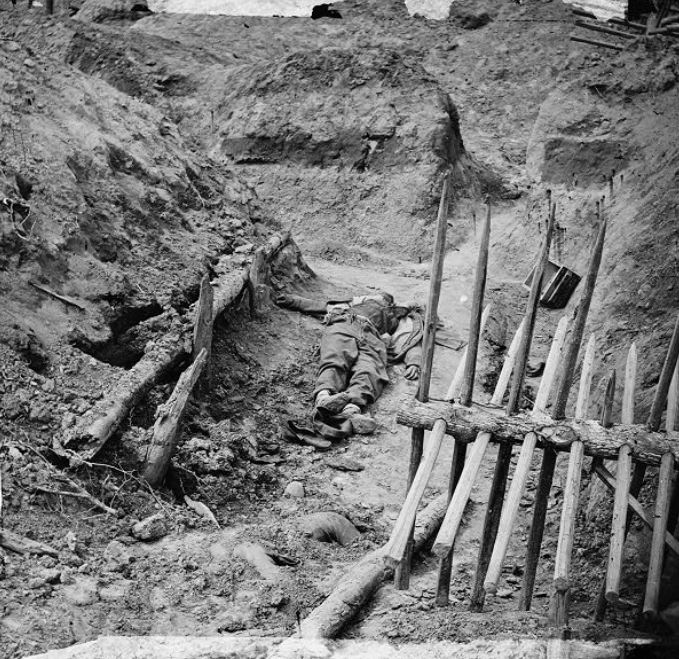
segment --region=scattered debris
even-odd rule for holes
[[[345,456],[333,456],[325,459],[325,464],[329,467],[340,471],[353,472],[359,472],[365,469],[364,465],[356,460],[354,460]]]
[[[284,494],[287,496],[295,498],[303,498],[305,495],[305,489],[303,484],[299,481],[292,481],[285,487]]]
[[[221,528],[215,516],[210,509],[210,508],[201,502],[194,500],[187,495],[185,495],[184,498],[186,505],[199,515],[205,519],[215,524],[216,528]]]
[[[132,536],[141,541],[150,542],[160,539],[169,533],[169,526],[168,521],[163,513],[158,513],[137,522],[131,527],[130,532]]]
[[[282,578],[282,573],[279,567],[261,544],[250,542],[246,542],[238,545],[233,552],[234,557],[241,558],[249,564],[264,578],[270,581],[278,581]]]
[[[336,542],[344,546],[348,546],[360,537],[360,533],[356,527],[345,517],[335,512],[321,512],[311,514],[302,519],[302,528],[305,534],[321,542]]]

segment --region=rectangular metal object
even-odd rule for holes
[[[540,305],[548,308],[557,309],[565,307],[574,291],[581,279],[581,277],[565,266],[549,261],[545,269],[540,300]],[[534,273],[534,267],[524,282],[524,287],[530,289]]]

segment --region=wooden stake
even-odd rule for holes
[[[443,184],[440,200],[437,221],[437,228],[431,272],[429,293],[425,316],[422,349],[422,359],[417,399],[423,402],[428,400],[432,374],[438,307],[442,282],[443,269],[445,257],[450,177],[446,175]],[[407,489],[409,491],[414,480],[422,457],[424,438],[424,432],[413,429],[411,436],[411,447]],[[410,569],[413,547],[413,529],[410,530],[405,553],[400,565],[395,570],[395,586],[399,589],[409,588]]]
[[[566,481],[555,564],[554,580],[555,600],[554,620],[557,626],[568,626],[568,595],[570,588],[570,568],[580,487],[582,467],[584,456],[584,444],[578,440],[571,445],[570,456]]]
[[[568,323],[568,319],[564,316],[560,320],[557,326],[552,343],[533,408],[533,414],[546,411],[546,407],[560,360],[565,340]]]
[[[515,523],[521,499],[529,473],[537,440],[537,435],[531,431],[524,438],[515,471],[498,526],[497,535],[489,562],[484,585],[486,593],[495,594],[502,567],[510,539],[514,532]],[[559,322],[553,339],[544,373],[540,383],[534,407],[531,414],[535,416],[543,413],[547,402],[561,355],[568,320],[564,317]]]
[[[525,323],[525,318],[517,330],[509,348],[490,403],[499,406],[502,402],[516,357],[517,352]],[[441,559],[439,567],[439,575],[436,601],[438,606],[444,606],[448,604],[449,591],[454,541],[453,535],[453,543],[448,551]],[[456,440],[451,468],[451,479],[449,483],[449,506],[461,476],[466,454],[466,445]],[[472,451],[480,449],[482,444],[486,446],[491,436],[487,433],[480,433],[473,444]],[[466,505],[469,494],[459,503],[463,512]]]
[[[445,422],[441,420],[436,422],[430,435],[423,459],[420,464],[403,506],[396,522],[389,541],[385,548],[385,558],[391,567],[395,567],[403,559],[408,541],[415,521],[417,510],[437,458],[445,432]]]
[[[630,493],[627,500],[628,506],[648,528],[653,529],[654,519],[648,516],[643,505],[639,502],[637,498],[631,494],[633,483],[630,486]],[[595,472],[602,481],[611,491],[615,491],[616,485],[616,478],[602,465],[595,467]],[[667,546],[673,553],[679,557],[679,540],[675,538],[672,534],[666,531],[664,541]],[[629,526],[630,516],[628,515],[628,519],[627,526]]]
[[[634,423],[634,401],[637,366],[638,361],[636,344],[634,341],[630,347],[626,363],[625,380],[622,405],[622,411],[621,420],[622,424],[626,424],[630,425]]]
[[[614,603],[618,601],[626,527],[629,490],[631,479],[631,455],[629,446],[623,446],[620,450],[617,463],[616,474],[615,493],[608,564],[606,579],[606,590],[605,597],[608,602]]]
[[[590,395],[596,344],[596,338],[594,333],[591,334],[583,360],[578,395],[575,412],[575,419],[581,420],[587,417]]]
[[[198,357],[187,370],[182,373],[168,401],[159,408],[152,439],[147,454],[143,477],[153,488],[160,485],[166,474],[176,443],[180,421],[192,390],[205,364],[208,352],[203,348]]]
[[[534,270],[531,288],[525,312],[525,330],[522,334],[521,343],[517,355],[507,407],[507,414],[512,415],[517,413],[523,388],[525,369],[530,351],[538,307],[542,289],[543,275],[548,262],[555,219],[556,206],[552,203],[550,213],[548,225]]]
[[[491,204],[487,200],[487,212],[481,235],[472,302],[469,335],[469,342],[465,362],[464,373],[460,403],[466,406],[471,405],[475,377],[477,356],[481,330],[481,319],[487,272],[491,218]]]
[[[432,549],[433,553],[440,557],[447,555],[453,545],[465,508],[491,435],[482,432],[473,444],[468,458],[465,463],[459,482],[456,487],[446,514]]]
[[[196,309],[196,314],[193,337],[193,360],[195,360],[204,348],[206,351],[206,362],[203,373],[198,385],[199,389],[210,389],[212,385],[211,360],[211,351],[213,328],[213,318],[212,314],[213,302],[213,292],[208,275],[206,274],[201,281],[199,298]]]
[[[461,476],[466,460],[467,445],[455,440],[453,447],[453,453],[451,461],[451,467],[449,479],[449,485],[446,504],[446,513]],[[453,547],[440,561],[437,586],[436,606],[447,606],[449,599],[450,580],[452,571]]]
[[[668,453],[663,456],[660,464],[658,490],[656,500],[650,557],[643,611],[644,615],[657,615],[665,545],[665,538],[669,506],[669,493],[674,467],[674,459],[672,454]]]
[[[612,412],[615,396],[616,378],[616,374],[615,370],[611,370],[608,377],[601,417],[601,422],[602,427],[607,428],[612,427]]]
[[[468,350],[468,344],[463,350],[461,354],[460,359],[453,378],[446,394],[445,401],[452,401],[459,396],[460,389],[462,384]],[[490,315],[493,306],[489,304],[485,308],[481,317],[480,334],[482,335]]]
[[[650,430],[657,431],[660,426],[662,412],[665,406],[669,389],[677,363],[679,355],[679,314],[676,320],[674,329],[666,357],[656,390],[647,424]]]

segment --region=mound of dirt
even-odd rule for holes
[[[448,96],[414,59],[385,49],[354,52],[341,49],[294,53],[275,64],[268,63],[239,69],[228,78],[226,95],[216,101],[214,120],[219,130],[212,142],[211,154],[233,164],[264,201],[265,212],[286,228],[290,227],[308,243],[333,241],[412,256],[428,253],[429,229],[435,216],[443,171],[460,160],[463,150],[456,111]]]

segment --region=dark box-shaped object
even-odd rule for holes
[[[548,261],[543,278],[541,290],[540,304],[545,307],[549,308],[558,309],[565,307],[573,292],[582,278],[567,267]],[[524,282],[524,286],[528,289],[531,287],[535,269],[533,268]]]

